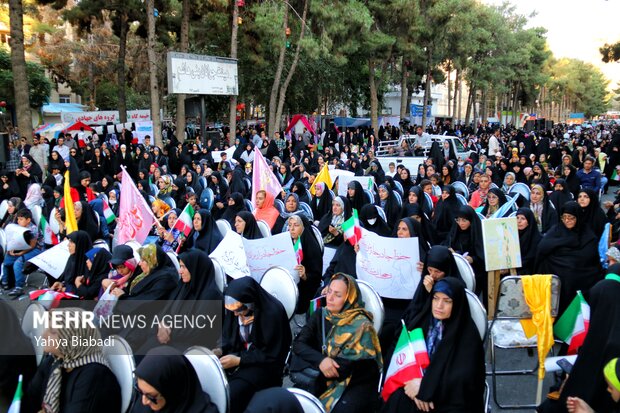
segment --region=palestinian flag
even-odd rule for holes
[[[429,364],[429,357],[426,348],[423,333],[421,328],[416,329],[409,333],[404,326],[404,324],[386,374],[386,380],[382,392],[383,399],[387,401],[392,393],[403,386],[407,382],[413,379],[423,377],[423,371]]]
[[[590,318],[590,307],[583,297],[581,291],[578,291],[576,296],[569,306],[555,324],[554,329],[554,334],[561,340],[569,345],[568,354],[576,354],[578,349],[582,345],[588,331]]]
[[[107,223],[110,224],[116,219],[116,217],[109,205],[105,199],[103,199],[103,212]]]
[[[22,387],[23,383],[23,376],[19,375],[17,388],[12,402],[8,410],[8,413],[19,413],[21,408],[21,400],[23,395],[23,391]]]
[[[352,215],[350,218],[343,222],[342,227],[344,237],[353,247],[357,244],[361,238],[362,234],[357,211],[356,209],[353,209]]]
[[[298,266],[299,264],[300,266],[303,259],[303,252],[301,242],[299,237],[295,243],[294,245],[294,249],[297,260]]]
[[[193,207],[188,203],[178,218],[174,225],[173,229],[177,229],[184,234],[185,237],[187,237],[191,231],[193,227],[193,223],[194,211]]]
[[[57,245],[59,242],[58,236],[52,230],[47,220],[43,214],[40,219],[39,225],[40,229],[44,236],[44,243],[48,245]]]

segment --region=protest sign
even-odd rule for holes
[[[322,274],[325,274],[326,269],[328,268],[331,262],[331,261],[334,257],[337,250],[336,248],[326,247],[324,248],[323,257],[323,267]]]
[[[488,219],[482,221],[483,240],[486,271],[491,271],[515,268],[521,268],[521,255],[516,216],[508,218]]]
[[[247,263],[242,237],[234,231],[228,231],[224,238],[213,252],[209,256],[209,257],[218,261],[227,275],[235,279],[250,275],[250,272]]]
[[[289,232],[285,232],[268,238],[250,240],[243,238],[242,240],[246,255],[247,262],[251,276],[259,282],[265,271],[274,266],[280,266],[288,270],[293,277],[296,283],[300,281],[298,271],[294,269],[298,264]]]
[[[363,236],[359,243],[359,251],[356,258],[356,270],[358,279],[368,281],[382,297],[399,299],[412,299],[421,278],[417,266],[419,259],[419,238],[394,238],[382,237],[369,231],[363,231]]]
[[[45,272],[55,278],[58,279],[63,272],[70,255],[68,247],[69,241],[67,239],[61,243],[28,260],[30,262],[39,267],[40,270]]]
[[[29,231],[28,228],[15,224],[10,224],[5,227],[6,238],[7,242],[7,251],[16,251],[27,250],[31,248],[29,244],[25,240],[24,236],[27,231]]]

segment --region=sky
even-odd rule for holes
[[[615,88],[620,81],[620,63],[603,63],[598,48],[607,43],[614,43],[620,40],[620,0],[512,0],[511,3],[516,6],[517,13],[528,16],[535,11],[537,15],[529,19],[528,27],[540,26],[547,29],[547,41],[550,49],[557,58],[566,57],[579,59],[591,63],[600,68],[610,81],[610,88]],[[482,0],[485,4],[496,5],[501,5],[505,0]]]

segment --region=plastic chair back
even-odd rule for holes
[[[103,353],[107,360],[111,370],[117,379],[121,390],[121,397],[122,403],[121,408],[121,412],[127,412],[131,403],[133,392],[133,376],[135,368],[135,363],[132,350],[128,343],[120,336],[113,335],[109,337],[112,344],[107,346],[103,346]]]
[[[286,268],[275,266],[268,269],[263,275],[260,281],[260,286],[268,292],[282,303],[289,319],[293,317],[299,295],[297,286],[292,276]]]
[[[365,306],[366,310],[373,314],[373,325],[378,335],[380,333],[385,316],[385,310],[381,298],[374,288],[368,283],[362,280],[357,280]]]
[[[201,384],[203,391],[208,394],[211,400],[216,406],[220,413],[228,413],[230,403],[229,396],[229,385],[224,371],[218,358],[209,349],[199,346],[194,346],[187,349],[184,354],[196,372]]]

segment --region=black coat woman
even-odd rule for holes
[[[535,220],[534,213],[528,208],[519,208],[516,215],[519,234],[519,238],[521,257],[521,266],[517,271],[519,275],[530,275],[535,273],[535,264],[538,247],[542,237]]]
[[[231,413],[242,413],[255,393],[266,388],[282,385],[283,368],[292,338],[286,311],[280,302],[265,290],[251,277],[243,277],[230,282],[225,292],[225,312],[222,336],[222,356],[219,361],[227,372],[230,389]]]
[[[558,275],[561,281],[561,289],[559,314],[562,314],[578,290],[586,291],[601,279],[601,269],[598,251],[598,240],[590,228],[581,217],[581,208],[574,200],[563,205],[560,214],[561,222],[551,229],[539,243],[536,261],[536,273]]]
[[[401,412],[478,413],[483,411],[483,397],[485,382],[485,371],[484,352],[481,338],[471,316],[464,284],[459,280],[449,277],[438,281],[431,292],[432,300],[428,300],[422,311],[412,317],[407,317],[404,321],[408,330],[422,328],[430,361],[422,379],[413,379],[390,395],[382,410],[383,413]]]

